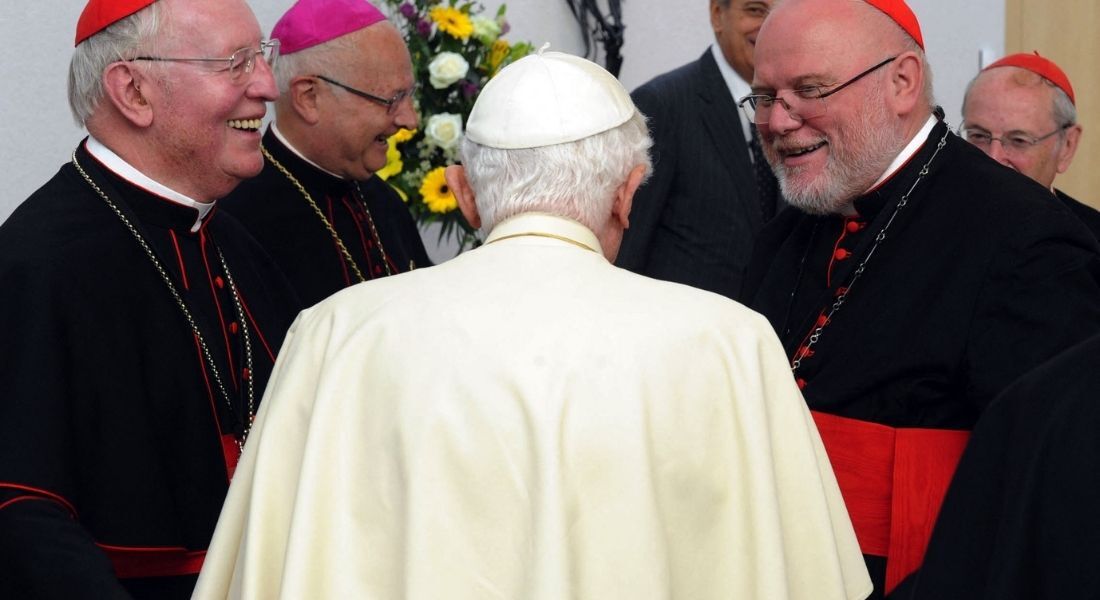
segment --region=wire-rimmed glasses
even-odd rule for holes
[[[789,100],[779,97],[779,90],[773,94],[750,94],[739,100],[738,104],[753,123],[760,127],[768,125],[775,105],[780,104],[788,113],[792,119],[803,121],[819,117],[827,112],[825,99],[858,81],[871,73],[895,60],[899,56],[894,56],[884,60],[865,70],[848,80],[834,87],[824,86],[806,86],[790,90],[792,95]]]
[[[253,72],[257,56],[262,56],[269,68],[274,68],[278,56],[279,40],[273,39],[260,41],[259,48],[246,47],[237,50],[228,57],[222,58],[189,58],[167,57],[141,56],[130,59],[132,61],[175,62],[185,62],[222,63],[223,67],[214,69],[218,72],[228,72],[230,77],[234,81],[239,81],[244,77]]]
[[[416,91],[415,85],[407,89],[399,91],[390,98],[386,98],[365,92],[333,79],[326,76],[317,74],[312,76],[338,87],[348,92],[360,97],[377,103],[385,107],[388,114],[393,114],[402,101],[414,95]]]
[[[1034,136],[1022,131],[1014,131],[1006,133],[998,137],[993,135],[988,131],[979,127],[963,125],[959,129],[959,135],[972,144],[984,150],[988,150],[993,141],[998,141],[1005,152],[1020,154],[1025,153],[1041,142],[1053,136],[1061,133],[1074,125],[1071,123],[1067,123],[1044,135]]]

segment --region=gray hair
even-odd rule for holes
[[[349,67],[347,57],[353,56],[360,51],[355,35],[342,35],[332,40],[286,55],[280,55],[274,70],[274,77],[280,93],[280,97],[284,97],[289,91],[290,82],[296,77],[320,74],[343,80],[348,78]]]
[[[597,233],[611,214],[615,190],[625,182],[631,170],[638,165],[646,165],[647,174],[651,167],[649,152],[652,142],[647,130],[644,116],[637,110],[632,118],[616,128],[572,142],[536,148],[518,149],[499,149],[481,145],[463,138],[461,154],[476,201],[484,232],[514,215],[531,212],[543,212],[576,220]]]
[[[68,82],[68,99],[72,115],[77,125],[83,128],[94,113],[105,94],[103,74],[109,64],[132,57],[139,49],[153,49],[166,19],[159,2],[155,2],[133,14],[116,22],[81,42],[75,49],[70,64]]]

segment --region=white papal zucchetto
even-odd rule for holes
[[[631,118],[637,110],[628,93],[615,77],[597,64],[579,57],[563,53],[545,51],[545,45],[542,50],[506,66],[485,87],[477,99],[467,122],[466,135],[472,141],[485,146],[503,149],[533,148],[575,141],[615,128]]]

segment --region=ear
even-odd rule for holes
[[[1059,148],[1057,167],[1057,173],[1061,174],[1068,170],[1077,149],[1083,130],[1081,124],[1076,124],[1066,130],[1064,139]]]
[[[890,77],[887,83],[887,94],[888,104],[895,114],[904,116],[910,114],[920,105],[923,95],[924,79],[927,75],[924,71],[923,62],[916,52],[908,51],[901,54],[894,62],[890,69]]]
[[[315,125],[320,119],[320,111],[318,105],[318,80],[312,77],[300,76],[292,79],[289,83],[286,99],[299,118],[308,124]]]
[[[721,30],[723,25],[721,16],[723,9],[718,0],[710,0],[710,22],[714,33],[717,34]]]
[[[103,75],[103,81],[106,97],[114,108],[129,121],[138,127],[148,127],[153,122],[153,108],[148,98],[143,94],[142,85],[146,85],[146,92],[155,93],[155,83],[151,80],[143,77],[140,70],[134,68],[131,63],[119,61],[109,65]]]
[[[629,214],[632,207],[632,200],[637,190],[645,179],[647,169],[645,164],[635,166],[630,172],[626,180],[616,191],[616,195],[612,210],[612,215],[613,219],[617,220],[623,229],[629,228]]]
[[[470,225],[476,229],[481,228],[481,220],[477,209],[475,196],[470,186],[463,165],[450,165],[445,170],[445,179],[450,190],[455,196],[462,214]]]

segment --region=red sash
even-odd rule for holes
[[[148,548],[124,547],[97,544],[108,556],[114,567],[116,576],[120,579],[147,577],[176,576],[199,574],[207,551],[189,551],[183,548],[162,547]]]
[[[885,591],[888,595],[903,579],[919,568],[944,496],[970,434],[966,431],[911,428],[894,428],[879,424],[811,411],[834,471],[862,552],[887,558]]]

